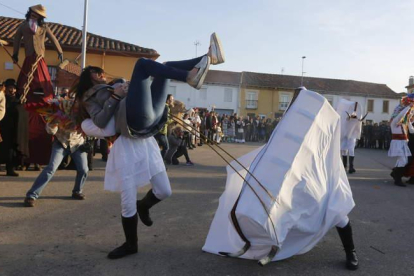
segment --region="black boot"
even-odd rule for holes
[[[145,197],[140,200],[137,201],[137,210],[140,218],[144,225],[148,226],[152,226],[153,222],[151,219],[149,212],[149,209],[161,201],[154,195],[152,190],[153,189],[149,190]]]
[[[349,163],[350,167],[349,165],[349,171],[347,171],[351,174],[356,172],[356,170],[354,168],[354,156],[349,156]]]
[[[394,167],[390,175],[392,176],[394,180],[394,184],[398,186],[405,187],[406,187],[406,184],[403,183],[402,180],[403,175],[405,171],[405,167]]]
[[[345,170],[347,167],[347,156],[342,156],[342,159]]]
[[[138,218],[136,213],[134,216],[129,218],[123,217],[122,218],[122,224],[124,232],[126,238],[126,242],[109,253],[108,256],[109,259],[116,259],[121,258],[128,255],[137,253],[138,251],[138,243],[137,228]]]
[[[350,223],[350,221],[344,228],[336,227],[337,231],[339,235],[345,250],[346,254],[346,265],[347,269],[351,270],[355,270],[358,269],[358,265],[359,265],[353,241],[352,229]]]
[[[9,176],[18,177],[19,175],[15,170],[13,165],[8,163],[6,163],[6,173],[7,171],[6,175]]]

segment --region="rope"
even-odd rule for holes
[[[23,87],[24,91],[20,98],[20,101],[22,104],[26,102],[27,101],[26,97],[30,89],[30,85],[34,78],[33,75],[37,69],[38,68],[38,64],[42,57],[43,56],[39,55],[36,60],[35,63],[32,64],[31,70],[27,76],[27,80],[24,86]]]
[[[258,179],[242,164],[233,156],[221,147],[219,146],[217,142],[213,141],[212,141],[207,137],[196,129],[196,128],[191,125],[184,122],[179,118],[173,114],[171,113],[168,114],[176,120],[179,120],[185,124],[186,126],[191,127],[191,129],[200,134],[200,138],[201,137],[206,140],[207,140],[215,145],[221,150],[225,153],[237,163],[255,180],[256,180],[259,185],[269,196],[273,201],[276,201],[276,198],[268,191],[266,187],[265,188]]]

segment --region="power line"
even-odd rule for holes
[[[5,7],[20,14],[25,15],[25,14],[11,7],[4,4],[0,3],[0,5]]]

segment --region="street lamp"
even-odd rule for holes
[[[195,53],[196,53],[195,57],[197,57],[197,50],[198,46],[202,45],[201,44],[197,39],[194,43],[195,47]]]
[[[301,82],[301,86],[303,86],[303,76],[305,72],[304,71],[304,60],[306,57],[307,56],[302,56],[302,73]]]

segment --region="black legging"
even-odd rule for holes
[[[167,91],[165,88],[167,79],[172,79],[185,82],[189,71],[193,69],[195,65],[199,63],[202,57],[199,57],[192,60],[168,62],[165,65],[148,59],[142,58],[137,61],[132,75],[128,93],[126,97],[126,113],[128,126],[135,131],[145,133],[155,126],[159,123],[164,114]],[[154,78],[149,91],[148,87],[148,82],[151,75]]]

